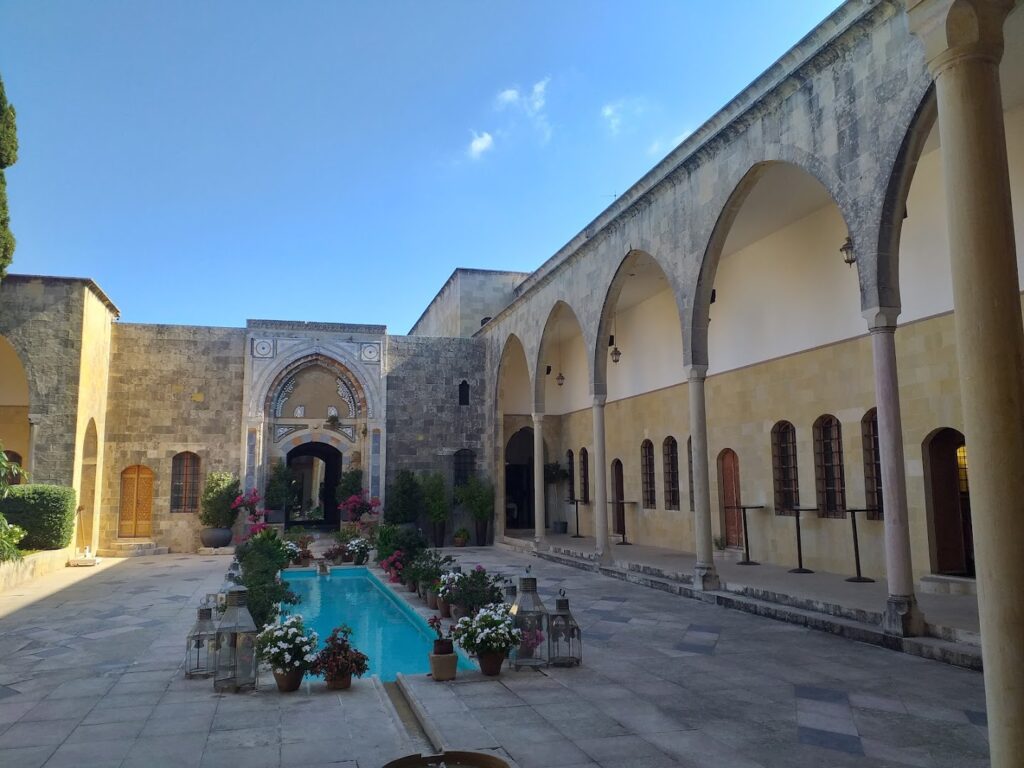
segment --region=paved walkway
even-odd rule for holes
[[[467,568],[477,564],[509,575],[535,575],[547,605],[562,588],[584,629],[584,667],[513,672],[506,669],[497,681],[462,672],[455,683],[439,684],[422,675],[406,681],[443,739],[452,748],[504,748],[524,768],[563,766],[614,768],[657,768],[668,766],[731,768],[814,768],[923,766],[931,768],[977,768],[988,765],[982,678],[981,674],[782,623],[682,598],[590,572],[495,548],[452,550]]]
[[[385,694],[372,680],[356,680],[345,693],[328,692],[321,682],[289,695],[279,695],[271,678],[256,693],[217,695],[210,680],[185,681],[181,669],[185,639],[202,596],[220,587],[229,558],[165,555],[103,562],[94,569],[65,569],[0,595],[0,766],[15,768],[204,768],[208,766],[266,767],[332,765],[336,768],[376,768],[394,757],[413,752]]]
[[[849,609],[878,613],[884,612],[888,592],[884,580],[868,583],[850,583],[845,580],[852,574],[838,574],[819,571],[812,574],[789,574],[789,566],[762,564],[755,566],[740,566],[732,559],[716,558],[715,564],[726,587],[732,591],[741,591],[745,587],[772,592],[803,599],[839,605]],[[963,631],[969,637],[980,632],[976,596],[919,593],[918,600],[929,624]],[[668,573],[676,573],[687,579],[691,574],[695,561],[695,554],[644,545],[611,545],[611,553],[616,563],[626,568],[628,563],[652,566]],[[545,546],[576,551],[585,556],[594,556],[596,549],[593,537],[574,538],[570,536],[547,533],[544,540]],[[510,536],[510,540],[524,543],[532,540],[532,533]]]

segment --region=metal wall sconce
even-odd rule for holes
[[[559,387],[563,386],[565,382],[565,377],[560,371],[556,378],[556,382]]]
[[[851,237],[848,236],[843,244],[839,249],[845,264],[852,266],[856,261],[856,255],[855,255]]]

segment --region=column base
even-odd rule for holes
[[[883,614],[882,625],[883,631],[887,634],[903,637],[920,636],[924,634],[925,625],[924,616],[917,603],[915,596],[890,595],[887,600],[886,608]]]
[[[713,564],[707,564],[697,563],[694,568],[693,577],[693,589],[701,591],[716,591],[721,589],[721,581]]]

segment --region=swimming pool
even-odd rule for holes
[[[376,674],[382,681],[394,681],[397,674],[423,674],[429,672],[429,656],[435,635],[422,618],[400,600],[366,568],[360,567],[333,568],[329,576],[320,575],[313,571],[288,571],[282,577],[301,600],[296,606],[288,606],[289,613],[302,615],[306,625],[318,633],[322,643],[338,625],[345,624],[353,629],[352,643],[369,657],[369,675]],[[474,665],[460,652],[459,669],[475,669]]]

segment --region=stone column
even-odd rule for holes
[[[504,415],[499,411],[496,415],[494,430],[496,439],[494,447],[494,454],[497,458],[494,462],[495,473],[493,486],[494,490],[494,540],[496,544],[504,538],[506,515],[506,462],[504,432]]]
[[[715,590],[720,588],[720,581],[714,564],[709,485],[708,446],[705,395],[705,381],[707,366],[691,366],[688,371],[688,395],[693,464],[693,482],[696,549],[697,561],[694,568],[693,587],[702,590]]]
[[[23,468],[29,475],[28,482],[35,483],[41,482],[34,477],[36,465],[37,431],[40,418],[38,414],[29,414],[28,418],[29,422],[29,427],[28,454],[25,458],[25,463]]]
[[[888,598],[882,628],[888,633],[900,636],[914,636],[923,634],[924,618],[917,604],[914,587],[907,506],[906,483],[897,365],[894,339],[898,309],[882,308],[865,313],[871,334],[875,385],[881,477]]]
[[[596,395],[593,402],[594,446],[592,467],[594,482],[594,523],[597,555],[601,561],[606,563],[612,561],[608,543],[608,517],[605,433],[605,417],[604,412],[606,395]]]
[[[543,424],[544,414],[534,412],[533,417],[534,488],[535,546],[539,548],[543,543],[545,527],[545,494]]]
[[[968,450],[975,554],[991,763],[994,768],[1018,767],[1024,751],[1024,642],[1024,603],[1017,590],[1024,581],[1024,425],[1024,341],[998,66],[1003,50],[1003,22],[1014,5],[1013,0],[909,0],[910,29],[924,41],[927,64],[935,77],[954,298],[954,318],[966,443]]]

